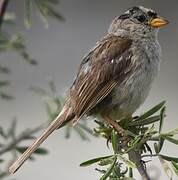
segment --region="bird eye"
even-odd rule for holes
[[[143,22],[146,20],[146,16],[144,15],[139,15],[141,16],[137,16],[136,19],[140,22],[142,23]]]

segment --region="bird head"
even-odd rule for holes
[[[158,29],[168,24],[168,21],[161,17],[154,11],[152,9],[148,9],[141,6],[137,6],[129,9],[123,14],[115,19],[112,23],[109,29],[109,33],[117,35],[122,35],[120,36],[128,35],[131,37],[148,37],[156,35],[158,31]]]

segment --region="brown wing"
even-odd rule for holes
[[[128,54],[132,41],[129,39],[119,37],[111,35],[104,38],[83,60],[80,66],[78,74],[75,81],[70,90],[70,98],[73,111],[76,117],[75,119],[79,119],[90,110],[94,107],[104,98],[105,98],[118,83],[121,82],[125,74],[129,70],[127,70],[130,66],[130,58],[124,58],[124,54]]]

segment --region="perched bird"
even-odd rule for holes
[[[137,7],[133,7],[129,9],[123,14],[113,20],[106,36],[101,39],[96,45],[83,59],[79,67],[78,73],[69,91],[67,99],[61,112],[38,139],[30,146],[10,168],[9,171],[13,173],[23,164],[38,147],[52,132],[61,126],[64,122],[72,120],[75,124],[84,116],[94,115],[95,116],[101,116],[105,121],[118,130],[120,129],[119,124],[114,120],[122,118],[129,118],[139,107],[145,100],[149,92],[154,79],[158,72],[160,63],[160,46],[157,37],[159,28],[168,24],[168,21],[162,18],[153,10],[139,6]]]

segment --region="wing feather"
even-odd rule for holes
[[[97,45],[83,60],[80,66],[78,74],[70,90],[70,96],[72,107],[76,117],[75,119],[79,119],[89,111],[93,108],[107,96],[118,83],[122,82],[125,76],[125,72],[128,72],[131,63],[130,59],[124,58],[124,54],[128,54],[132,41],[129,39],[116,36],[110,35],[101,40]]]

